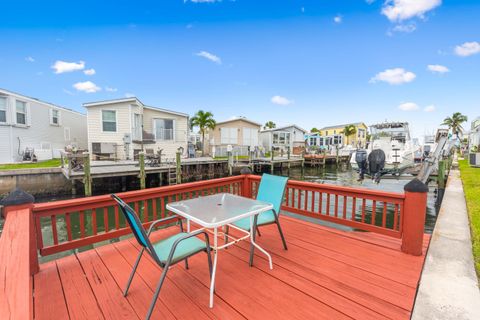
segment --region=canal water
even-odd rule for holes
[[[411,178],[383,178],[379,184],[374,183],[368,178],[361,182],[357,182],[358,173],[350,168],[347,164],[338,166],[334,165],[328,165],[316,168],[306,167],[302,170],[300,167],[292,168],[288,171],[276,172],[276,174],[289,175],[291,179],[308,181],[312,182],[364,188],[375,190],[398,192],[403,192],[404,185],[409,182]],[[436,186],[432,184],[429,187],[425,232],[432,233],[435,224],[437,212],[436,193]],[[53,242],[49,219],[42,219],[42,231],[45,245]],[[66,236],[66,224],[63,218],[59,217],[57,220],[57,228],[60,242]],[[80,234],[79,218],[75,214],[71,216],[72,232],[74,236]],[[303,217],[299,217],[310,221],[342,229],[350,229],[330,223]],[[39,198],[36,202],[45,202],[65,199],[69,197],[55,198]],[[54,258],[70,254],[70,252],[65,252],[61,254],[42,258],[42,262]],[[393,210],[387,210],[387,225],[393,218]],[[98,233],[104,230],[102,218],[98,221]],[[93,231],[88,228],[91,224],[86,222],[86,233],[89,234]],[[109,220],[113,222],[113,210],[109,210]],[[2,230],[4,220],[0,220],[0,234]],[[147,212],[151,212],[152,203],[149,203]],[[125,226],[125,220],[121,218],[120,225]],[[110,242],[119,240],[117,239],[107,241]],[[143,211],[138,214],[143,215]]]

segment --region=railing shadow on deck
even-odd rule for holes
[[[21,207],[6,208],[7,216],[3,232],[0,239],[0,271],[3,275],[13,269],[16,277],[9,276],[0,280],[0,294],[8,294],[8,297],[1,297],[0,311],[10,315],[13,311],[8,301],[15,301],[16,307],[21,308],[26,316],[31,315],[31,276],[38,271],[38,254],[45,256],[79,248],[122,236],[131,233],[116,205],[109,195],[103,195],[83,198],[42,203]],[[286,211],[396,238],[402,238],[402,251],[409,254],[422,255],[423,231],[426,209],[426,194],[409,191],[398,193],[289,180],[282,209]],[[165,207],[170,202],[224,192],[254,198],[256,194],[261,177],[253,175],[240,175],[230,177],[127,192],[118,194],[121,198],[134,207],[146,228],[152,221],[171,215]],[[30,302],[19,305],[17,301],[26,301]],[[19,248],[14,251],[9,248]]]

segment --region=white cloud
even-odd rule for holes
[[[382,14],[386,16],[390,21],[394,22],[398,22],[409,19],[415,17],[423,18],[425,13],[441,5],[442,0],[386,0],[383,6],[382,10]]]
[[[409,23],[411,24],[399,24],[395,26],[392,30],[393,32],[397,32],[410,33],[416,30],[416,25],[413,23]]]
[[[434,105],[429,105],[425,107],[424,110],[426,112],[432,112],[436,110],[434,109],[436,109]]]
[[[333,20],[334,20],[334,22],[338,24],[342,23],[343,19],[344,18],[340,15],[336,15],[338,16],[335,16]]]
[[[128,98],[136,97],[135,96],[135,94],[131,93],[125,93],[125,97]]]
[[[456,55],[464,57],[480,53],[480,42],[466,42],[461,45],[456,46],[455,49],[455,53]]]
[[[106,86],[105,89],[105,91],[110,92],[117,92],[118,90],[117,88],[113,88],[113,87]]]
[[[288,105],[293,103],[294,101],[282,96],[276,95],[271,98],[271,102],[278,105]]]
[[[372,78],[371,77],[370,83],[375,83],[379,81],[383,81],[388,83],[392,85],[398,85],[410,82],[414,80],[416,76],[413,72],[409,72],[402,68],[395,68],[393,69],[387,69],[384,71],[377,74]]]
[[[54,69],[56,74],[58,74],[75,71],[82,70],[86,67],[84,61],[74,62],[67,62],[59,60],[57,60],[50,68]]]
[[[89,75],[89,76],[93,75],[97,74],[96,73],[95,69],[91,68],[92,69],[87,69],[83,71],[85,75]]]
[[[196,55],[207,59],[218,64],[220,64],[222,63],[221,58],[211,53],[205,51],[201,51],[197,53],[196,54]]]
[[[446,66],[435,64],[437,65],[428,65],[427,68],[430,71],[434,73],[439,73],[441,74],[446,73],[451,71],[446,67]]]
[[[76,90],[81,91],[88,93],[93,93],[97,92],[101,90],[101,88],[97,86],[97,85],[90,81],[87,81],[83,82],[79,82],[74,84],[73,86]]]
[[[29,56],[25,58],[25,61],[30,62],[35,62],[35,59],[33,57]]]
[[[64,89],[63,88],[63,92],[69,95],[73,96],[76,94],[68,90]]]
[[[407,102],[399,105],[398,108],[403,111],[414,111],[419,109],[419,106],[416,104],[412,102]]]

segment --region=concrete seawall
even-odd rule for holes
[[[65,178],[60,168],[37,168],[33,169],[26,169],[10,171],[0,171],[0,198],[2,197],[17,187],[37,197],[52,195],[64,195],[72,193],[72,182]]]
[[[480,294],[477,277],[474,268],[469,223],[465,199],[459,171],[453,168],[450,173],[442,204],[431,240],[425,263],[413,312],[412,319],[416,320],[431,319],[480,319]]]

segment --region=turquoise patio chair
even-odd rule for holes
[[[263,174],[261,180],[257,194],[257,200],[264,201],[273,204],[273,209],[255,216],[253,226],[254,230],[250,231],[250,218],[245,218],[232,223],[234,225],[242,230],[253,232],[253,236],[254,242],[257,231],[259,233],[258,227],[276,223],[285,250],[288,250],[286,242],[278,219],[288,179],[288,177],[285,177],[267,174]],[[254,250],[254,244],[251,245],[250,254],[249,265],[253,266]],[[225,242],[228,242],[229,227],[227,225],[225,229]]]
[[[207,253],[210,276],[212,275],[212,262],[210,252],[210,247],[208,234],[204,230],[200,230],[190,233],[183,232],[183,228],[181,220],[176,216],[172,216],[154,221],[147,232],[146,232],[134,210],[116,195],[112,194],[112,198],[118,203],[136,239],[142,248],[135,263],[124,291],[124,296],[126,296],[142,256],[145,250],[152,258],[163,270],[147,314],[145,319],[149,319],[151,315],[167,273],[169,267],[181,261],[185,261],[185,266],[188,270],[188,258],[200,252],[205,252]],[[178,219],[180,227],[180,233],[174,235],[156,242],[152,243],[149,239],[150,234],[155,226],[162,222]],[[205,242],[195,236],[204,234]]]

